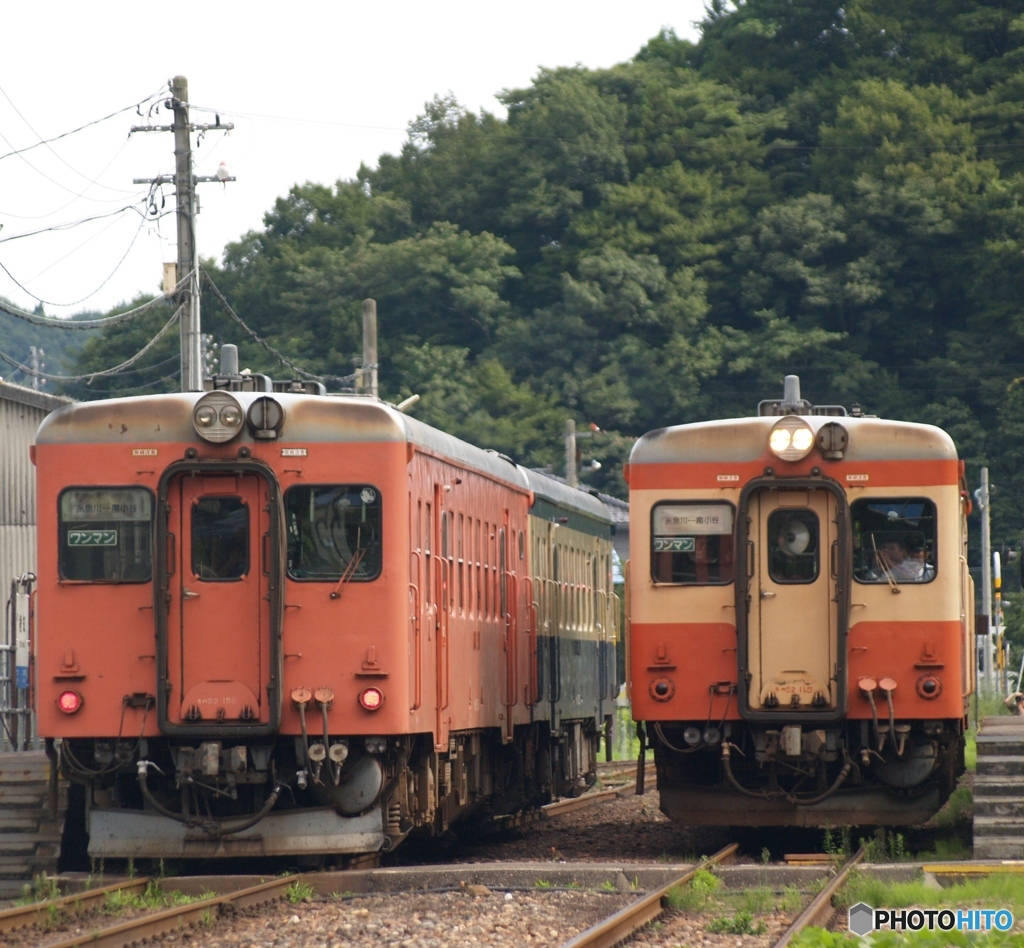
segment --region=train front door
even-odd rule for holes
[[[171,507],[169,531],[177,534],[177,551],[168,550],[168,560],[175,570],[168,583],[169,606],[167,646],[168,722],[181,725],[200,725],[204,723],[265,724],[271,720],[267,691],[270,671],[270,624],[269,579],[270,535],[268,483],[255,473],[220,474],[183,474],[170,484],[168,497]]]
[[[837,498],[825,489],[791,490],[765,489],[751,495],[748,508],[748,617],[747,670],[750,675],[747,702],[752,711],[795,710],[826,712],[835,708],[838,697],[837,674],[838,621],[837,590],[838,539]]]

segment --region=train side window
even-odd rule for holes
[[[930,582],[937,574],[937,522],[936,507],[932,499],[919,498],[867,498],[856,501],[850,506],[853,532],[854,576],[858,582],[868,584],[890,583],[909,584]]]
[[[713,502],[671,502],[656,504],[652,512],[651,575],[654,582],[685,585],[724,585],[734,582],[734,540],[733,536],[734,508],[731,503]]]
[[[291,579],[303,581],[338,581],[344,576],[348,581],[363,582],[374,580],[380,575],[382,567],[382,498],[378,489],[369,484],[292,487],[285,494],[285,509],[288,543],[288,574]]]
[[[98,583],[125,583],[148,582],[152,577],[153,495],[145,488],[71,488],[62,492],[59,499],[59,573],[62,580]]]
[[[768,519],[767,530],[769,575],[773,582],[783,584],[813,583],[817,578],[819,571],[819,521],[815,512],[808,509],[782,509],[772,512]]]

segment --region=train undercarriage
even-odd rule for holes
[[[948,798],[964,768],[964,732],[961,720],[895,722],[893,727],[868,721],[847,721],[829,725],[680,722],[647,724],[647,740],[654,750],[661,810],[675,821],[688,825],[776,826],[911,825],[928,821]]]
[[[251,856],[351,855],[389,851],[408,835],[441,836],[458,822],[499,824],[519,812],[545,804],[554,797],[577,795],[596,781],[598,733],[593,721],[563,722],[557,732],[543,722],[517,727],[512,742],[505,744],[499,729],[452,732],[447,747],[438,752],[430,734],[313,739],[296,736],[243,740],[182,740],[163,737],[138,740],[68,739],[55,748],[66,776],[84,788],[84,816],[89,856],[117,858],[197,858]]]

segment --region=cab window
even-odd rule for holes
[[[819,572],[819,521],[814,511],[807,509],[775,510],[768,519],[769,575],[773,582],[784,584],[815,582]]]
[[[929,498],[878,499],[860,499],[851,505],[854,554],[854,578],[862,584],[910,584],[930,582],[937,573],[936,546],[936,506]]]
[[[148,582],[152,575],[152,526],[153,496],[145,488],[72,488],[61,493],[59,501],[59,572],[63,580],[100,583]]]
[[[678,502],[657,504],[652,511],[651,574],[655,583],[695,585],[716,585],[732,583],[734,576],[734,544],[733,535],[734,507],[728,503],[696,503]]]
[[[288,544],[288,574],[291,579],[310,581],[337,581],[343,578],[355,582],[371,581],[380,575],[382,564],[382,499],[379,490],[371,484],[292,487],[285,493],[285,504]]]

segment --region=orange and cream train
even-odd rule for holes
[[[835,406],[813,406],[800,397],[798,378],[788,376],[783,399],[761,402],[757,416],[655,429],[637,441],[629,461],[631,544],[628,584],[628,674],[634,716],[655,756],[661,807],[669,817],[686,824],[771,825],[910,824],[926,820],[942,805],[964,769],[964,734],[968,700],[974,686],[973,638],[974,592],[966,561],[969,503],[963,467],[950,437],[937,427],[878,419]]]
[[[386,851],[412,831],[438,835],[459,819],[499,818],[559,795],[575,795],[595,780],[597,743],[613,707],[618,609],[611,584],[611,521],[598,499],[440,432],[369,396],[332,397],[254,375],[217,375],[211,391],[74,404],[49,415],[34,446],[38,485],[37,707],[39,731],[77,788],[91,856],[120,857],[340,854]]]

